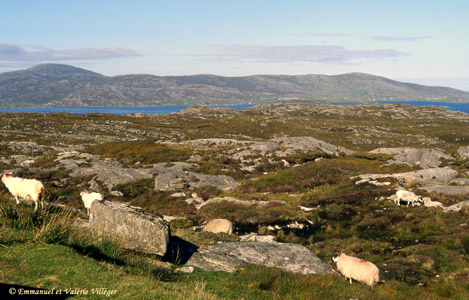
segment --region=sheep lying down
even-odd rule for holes
[[[36,212],[38,208],[39,202],[41,205],[41,209],[43,206],[43,201],[45,197],[45,189],[43,183],[35,179],[26,179],[12,176],[10,173],[3,173],[1,179],[9,191],[14,197],[17,204],[24,201],[27,202],[33,201],[35,205],[34,212]]]
[[[371,287],[379,281],[379,270],[376,265],[368,261],[354,257],[342,253],[338,256],[331,259],[337,264],[337,268],[341,274],[350,280],[350,284],[352,284],[352,279],[366,284]]]

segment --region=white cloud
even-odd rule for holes
[[[140,56],[144,54],[140,51],[128,48],[116,46],[110,47],[88,47],[68,49],[59,50],[51,48],[37,47],[26,48],[15,44],[0,43],[0,62],[9,64],[22,63],[38,63],[52,61],[76,61],[97,60]]]
[[[352,50],[339,45],[309,45],[287,46],[242,45],[236,45],[218,44],[216,45],[209,45],[210,51],[202,56],[213,58],[219,60],[241,60],[272,63],[291,62],[337,63],[342,64],[364,59],[377,59],[396,58],[409,55],[408,54],[391,49]]]
[[[407,41],[411,42],[416,41],[423,39],[427,39],[434,38],[431,36],[424,36],[408,37],[390,36],[375,36],[371,37],[373,40],[382,41]]]

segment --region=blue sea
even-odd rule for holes
[[[133,113],[165,114],[176,112],[182,109],[188,108],[190,106],[153,106],[151,107],[61,107],[39,108],[29,108],[7,109],[0,109],[0,112],[22,112],[45,113],[57,113],[61,112],[72,113],[78,113],[82,114],[87,113],[107,113],[121,115]],[[469,113],[469,103],[455,103],[443,102],[421,101],[381,101],[378,103],[397,104],[405,104],[417,106],[437,106],[446,108],[450,110]],[[243,104],[239,105],[215,106],[212,107],[224,107],[238,109],[248,108],[254,106],[254,104]],[[348,105],[349,104],[360,104],[355,102],[345,102],[340,104]]]
[[[80,114],[91,113],[105,113],[121,115],[135,113],[163,114],[167,114],[175,112],[190,107],[188,106],[153,106],[151,107],[60,107],[38,108],[28,108],[6,109],[0,109],[0,112],[20,112],[43,113],[58,113],[62,112],[69,113],[76,113]],[[242,105],[210,106],[213,107],[223,107],[237,109],[241,109],[254,106],[254,104],[240,104]]]
[[[422,101],[379,101],[379,103],[388,104],[406,104],[416,106],[436,106],[443,107],[449,110],[455,111],[459,111],[467,113],[469,113],[469,103],[454,103],[444,102]]]

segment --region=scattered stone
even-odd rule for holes
[[[122,192],[118,191],[112,191],[111,190],[110,195],[118,197],[122,197],[124,194]]]
[[[443,204],[440,202],[436,201],[432,201],[430,197],[425,197],[422,199],[425,207],[443,207]]]
[[[169,216],[164,215],[162,216],[164,220],[164,221],[168,222],[168,223],[174,220],[185,219],[186,219],[185,217]]]
[[[255,233],[252,233],[248,234],[240,236],[240,241],[245,242],[258,242],[271,243],[275,243],[275,237],[272,235],[258,235]]]
[[[217,198],[213,198],[209,199],[203,203],[196,205],[196,209],[201,209],[203,206],[215,203],[217,203],[225,201],[243,205],[263,205],[263,206],[267,205],[272,202],[283,204],[287,203],[284,201],[279,200],[269,201],[248,200],[242,200],[232,197],[215,197]]]
[[[459,211],[464,207],[465,207],[469,206],[469,200],[466,200],[450,206],[444,208],[445,213],[446,212],[451,211]]]
[[[128,204],[114,201],[94,201],[91,206],[90,212],[89,227],[101,235],[108,236],[117,240],[124,248],[141,252],[163,256],[166,251],[169,238],[169,227],[166,221],[161,217],[146,213],[142,208],[130,206]]]
[[[218,233],[223,233],[232,234],[233,230],[233,227],[232,222],[226,219],[215,219],[211,220],[204,226],[203,231],[207,232]]]
[[[200,155],[191,155],[189,159],[187,160],[190,161],[198,162],[202,161],[203,157]]]
[[[174,271],[177,273],[193,273],[194,271],[194,267],[190,266],[186,266],[178,268]]]
[[[178,193],[174,193],[170,195],[170,197],[179,198],[184,197],[187,195],[183,192],[176,192]]]
[[[190,205],[195,204],[193,203],[199,204],[203,204],[204,202],[203,198],[199,197],[194,197],[196,198],[189,198],[185,200],[186,203]]]
[[[333,271],[329,266],[325,264],[309,250],[303,246],[297,244],[279,243],[249,242],[228,242],[212,245],[205,249],[200,249],[194,253],[187,263],[187,265],[192,265],[200,268],[206,271],[217,271],[234,272],[237,267],[247,264],[251,264],[264,265],[268,267],[277,267],[290,272],[305,274],[323,274],[332,273]]]
[[[300,230],[306,227],[307,225],[300,223],[299,223],[296,221],[294,221],[294,222],[287,225],[286,227],[292,229],[300,229]]]
[[[300,205],[299,207],[298,205],[299,209],[300,209],[307,212],[317,210],[319,207],[320,206],[312,208],[306,207]]]
[[[457,151],[457,153],[461,159],[468,159],[469,157],[469,146],[465,146],[467,147],[460,147]]]

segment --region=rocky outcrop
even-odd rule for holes
[[[226,219],[215,219],[211,220],[204,226],[203,231],[207,232],[218,233],[223,233],[232,234],[233,230],[233,227],[232,222]]]
[[[219,189],[224,190],[228,190],[233,188],[238,185],[235,179],[229,176],[225,175],[208,175],[197,173],[192,172],[188,172],[187,174],[191,180],[190,186],[196,188],[208,186],[213,186]]]
[[[429,168],[435,168],[441,166],[441,159],[453,160],[453,158],[442,151],[438,149],[423,149],[404,147],[400,147],[396,148],[378,148],[369,152],[372,153],[380,153],[392,155],[395,155],[393,159],[388,162],[391,164],[406,164],[412,166],[419,166],[424,169]]]
[[[35,161],[33,157],[24,155],[13,155],[6,159],[2,158],[1,157],[0,162],[7,164],[18,165],[24,167],[28,167],[34,163]]]
[[[141,252],[163,256],[165,254],[169,240],[169,228],[167,222],[161,217],[145,213],[143,209],[127,205],[128,204],[112,201],[94,201],[91,206],[89,223],[89,227],[94,230],[100,235],[108,236],[118,241],[124,248]]]
[[[89,185],[95,186],[91,189],[97,189],[96,184],[98,181],[110,191],[117,185],[131,182],[142,179],[148,179],[153,177],[151,169],[139,168],[126,168],[121,163],[116,160],[106,158],[104,159],[97,155],[93,155],[76,151],[60,152],[56,160],[59,164],[67,169],[72,170],[70,174],[71,177],[83,177],[95,175]]]
[[[251,150],[258,151],[264,154],[268,152],[271,152],[280,148],[280,146],[278,143],[274,142],[257,142],[250,146]]]
[[[189,184],[187,176],[185,172],[181,170],[175,170],[165,173],[161,174],[155,177],[155,188],[154,186],[155,191],[170,191],[177,190],[189,187]]]
[[[430,186],[425,186],[420,189],[422,189],[427,191],[428,192],[434,192],[444,194],[458,195],[469,194],[469,186],[457,186],[437,185],[428,185]]]
[[[207,271],[219,271],[234,272],[238,266],[249,264],[263,265],[269,267],[276,267],[291,272],[303,274],[325,274],[333,272],[331,268],[325,264],[309,250],[303,246],[295,244],[280,243],[246,242],[228,242],[210,246],[206,249],[200,249],[192,255],[187,264],[195,266]]]
[[[208,186],[213,186],[219,189],[224,190],[228,190],[233,188],[237,186],[236,180],[229,176],[225,175],[208,175],[197,173],[184,171],[180,169],[176,169],[163,173],[155,177],[155,191],[170,191],[177,190],[185,188],[196,188]]]
[[[393,178],[398,180],[402,184],[412,181],[416,183],[433,182],[446,182],[457,177],[458,176],[458,172],[447,167],[443,168],[433,168],[421,170],[410,172],[390,174],[363,174],[352,178],[354,179],[359,178],[359,180],[355,183],[358,184],[366,183],[382,178]]]
[[[280,137],[272,139],[271,141],[279,144],[283,148],[302,151],[306,152],[310,151],[314,151],[321,152],[332,155],[338,155],[342,153],[349,155],[353,154],[354,152],[343,147],[333,145],[317,139],[311,137],[305,136],[300,137]]]

